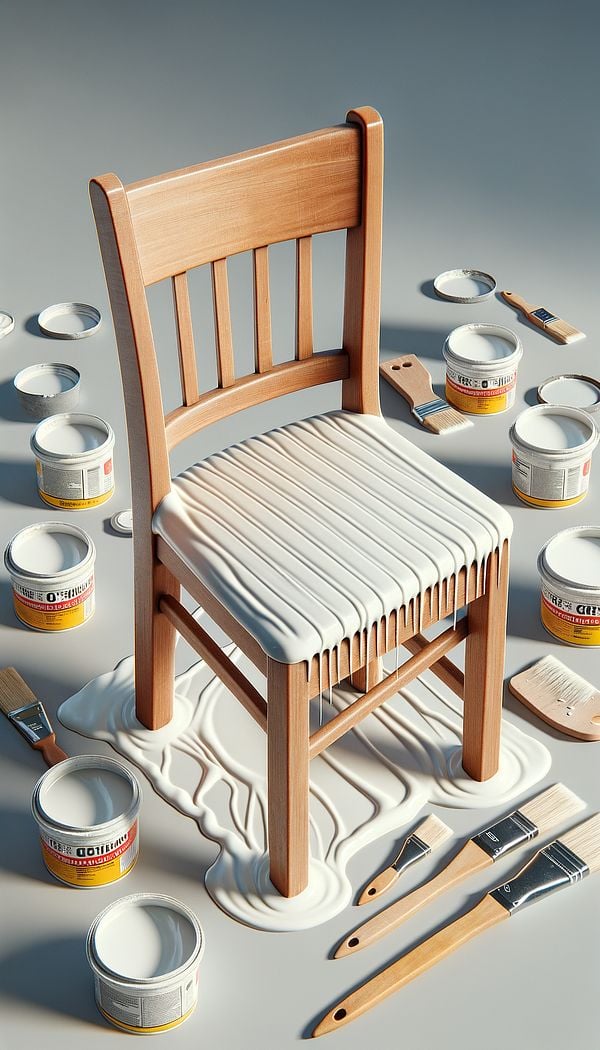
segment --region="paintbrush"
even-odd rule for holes
[[[64,751],[56,744],[55,735],[43,705],[35,696],[22,678],[14,668],[9,667],[0,670],[0,709],[9,719],[33,748],[41,752],[48,766],[52,766],[68,757]]]
[[[469,840],[438,875],[406,896],[396,901],[378,913],[347,936],[337,949],[334,958],[338,959],[354,953],[376,942],[446,890],[493,863],[499,858],[540,834],[545,834],[581,810],[585,804],[571,791],[560,783],[548,788],[510,814]]]
[[[586,337],[585,334],[581,331],[552,313],[543,307],[537,307],[529,303],[516,293],[509,291],[502,291],[502,296],[505,301],[522,313],[532,323],[561,344],[568,344]]]
[[[562,887],[574,884],[600,868],[600,813],[595,815],[544,847],[512,878],[490,891],[471,910],[418,945],[350,994],[325,1015],[312,1033],[313,1037],[326,1034],[353,1020],[419,975],[476,935],[539,899]]]
[[[409,404],[415,417],[424,427],[437,434],[445,433],[470,426],[472,422],[445,401],[434,394],[431,383],[431,376],[415,355],[410,354],[398,357],[380,364],[380,373],[390,384]]]
[[[422,821],[404,841],[401,848],[392,864],[377,874],[363,890],[357,904],[362,905],[381,896],[386,890],[390,888],[403,872],[415,862],[428,855],[443,844],[453,833],[451,829],[435,815],[431,814]]]
[[[512,677],[509,682],[509,690],[528,708],[559,731],[579,739],[600,740],[600,690],[573,671],[552,655],[547,655],[522,672]]]

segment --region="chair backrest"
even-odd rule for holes
[[[344,124],[124,186],[114,173],[91,180],[90,191],[109,292],[122,373],[129,438],[134,510],[147,520],[170,487],[169,450],[201,428],[236,411],[280,395],[323,383],[342,380],[342,406],[350,411],[379,413],[378,366],[383,168],[383,123],[377,111],[366,107],[349,112]],[[343,337],[343,348],[313,354],[312,234],[347,229]],[[273,366],[272,359],[268,245],[296,239],[296,360]],[[146,292],[147,287],[166,278],[172,282],[178,341],[182,404],[165,417]],[[226,258],[246,250],[253,253],[255,373],[241,377],[235,375]],[[218,386],[207,393],[199,393],[187,276],[187,270],[209,263],[212,277]]]

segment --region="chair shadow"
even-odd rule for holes
[[[44,877],[45,870],[41,857],[38,838],[34,828],[29,810],[3,807],[0,811],[0,824],[2,828],[3,848],[0,854],[0,869],[39,883],[48,881]],[[42,763],[41,772],[44,768]]]
[[[0,983],[6,997],[32,1007],[99,1026],[105,1025],[94,1004],[92,975],[86,960],[85,936],[82,932],[82,936],[39,940],[6,955],[0,964]]]
[[[33,457],[29,460],[8,459],[0,461],[0,494],[10,499],[10,503],[32,508],[40,509],[43,505],[38,493],[35,466]]]

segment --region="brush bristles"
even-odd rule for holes
[[[559,841],[566,846],[584,862],[592,874],[600,869],[600,812],[593,816],[561,836]]]
[[[454,409],[449,406],[446,409],[436,412],[429,416],[426,416],[423,421],[425,427],[434,433],[438,434],[468,427],[472,425],[472,421]]]
[[[36,702],[36,698],[19,674],[14,668],[9,667],[0,670],[0,709],[7,717],[11,712]]]
[[[565,343],[570,343],[576,341],[585,337],[583,332],[561,319],[550,322],[546,325],[546,329],[554,336],[561,339]]]
[[[534,685],[550,693],[553,698],[570,706],[576,703],[583,704],[590,700],[598,691],[593,685],[571,670],[559,660],[552,655],[548,655],[531,667],[529,673],[528,684]]]
[[[414,833],[432,850],[436,849],[452,836],[453,832],[446,824],[435,815],[431,814],[416,828]]]
[[[551,829],[567,820],[585,807],[585,803],[569,789],[560,783],[551,786],[529,801],[518,807],[519,812],[528,818],[537,827],[540,834],[544,834]]]

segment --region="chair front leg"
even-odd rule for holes
[[[498,551],[493,551],[488,563],[485,593],[468,606],[468,620],[469,633],[466,640],[464,687],[463,768],[476,781],[488,780],[497,772],[499,764],[506,630],[509,561],[508,542],[505,543],[498,576]]]
[[[309,865],[309,716],[308,687],[304,663],[288,665],[268,659],[267,675],[268,844],[271,882],[284,897],[296,896],[307,886]]]
[[[135,695],[136,715],[140,722],[149,729],[159,729],[172,719],[174,680],[174,657],[177,632],[172,624],[159,609],[158,603],[161,595],[168,594],[180,599],[180,585],[174,576],[153,555],[153,540],[150,534],[143,546],[139,540],[134,552],[134,595],[135,625],[134,629]]]

